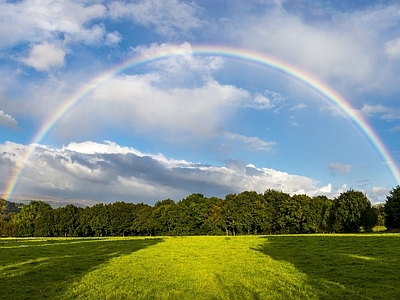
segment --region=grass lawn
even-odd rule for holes
[[[276,236],[208,237],[119,238],[91,239],[0,239],[0,299],[279,299],[398,299],[400,295],[400,234],[365,234],[361,235],[298,235]]]

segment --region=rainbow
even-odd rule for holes
[[[372,128],[360,114],[357,110],[352,107],[345,99],[330,87],[321,81],[307,73],[287,63],[268,55],[250,50],[224,46],[208,45],[191,45],[187,43],[181,45],[161,47],[134,57],[96,77],[62,102],[55,111],[43,124],[40,129],[34,136],[31,142],[31,146],[22,159],[22,164],[17,167],[7,183],[3,193],[7,200],[12,195],[27,161],[33,153],[37,144],[42,140],[60,119],[80,101],[92,91],[112,78],[130,68],[150,62],[167,58],[188,55],[219,56],[237,59],[258,64],[280,72],[298,81],[319,94],[326,101],[338,107],[342,113],[348,117],[363,133],[375,148],[378,153],[388,168],[396,184],[400,184],[400,171],[391,155],[381,140]]]

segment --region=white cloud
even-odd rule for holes
[[[244,47],[256,49],[280,58],[292,65],[308,72],[328,83],[332,84],[337,89],[347,94],[355,95],[373,90],[390,88],[398,90],[399,86],[395,79],[400,75],[398,69],[388,60],[383,46],[394,29],[398,27],[400,6],[394,5],[389,7],[379,6],[350,13],[344,13],[330,9],[319,9],[317,13],[322,13],[309,21],[309,14],[313,14],[312,5],[305,15],[301,10],[287,10],[283,8],[269,9],[256,15],[246,16],[241,15],[235,22],[231,21],[226,29],[226,33],[230,38]],[[397,41],[388,43],[385,50],[397,56]]]
[[[151,73],[139,75],[121,75],[115,76],[94,90],[69,112],[57,125],[57,134],[63,138],[76,138],[91,132],[101,130],[102,126],[116,126],[120,128],[128,128],[135,133],[156,133],[166,140],[171,139],[184,139],[189,135],[194,135],[198,138],[212,138],[219,135],[224,125],[229,121],[236,110],[253,102],[254,97],[248,91],[232,85],[222,85],[213,79],[213,72],[219,69],[223,63],[222,58],[198,57],[191,55],[190,43],[175,46],[189,54],[178,57],[163,59],[151,64]],[[160,51],[168,53],[173,45],[154,46],[149,49],[136,49],[145,55],[146,51]],[[279,94],[268,92],[274,102],[278,101]],[[48,109],[48,104],[42,108]],[[102,118],[101,124],[97,121]]]
[[[95,25],[91,28],[87,26],[91,21],[105,17],[106,9],[102,4],[94,4],[89,1],[75,1],[71,0],[63,1],[56,1],[34,0],[35,1],[0,2],[0,27],[5,29],[0,31],[0,43],[1,47],[10,47],[22,42],[31,43],[35,44],[44,41],[58,41],[63,34],[66,41],[81,41],[85,39],[93,40],[92,35],[98,35],[98,25]]]
[[[372,189],[372,193],[375,195],[380,197],[384,197],[389,194],[389,190],[387,188],[379,187],[373,187]]]
[[[0,110],[0,126],[4,126],[13,128],[14,129],[18,129],[18,125],[16,120],[10,115],[6,113],[2,110]]]
[[[154,134],[165,141],[191,143],[195,140],[218,137],[232,120],[236,111],[244,107],[250,107],[258,109],[265,109],[269,106],[277,106],[286,99],[281,94],[266,90],[262,95],[253,95],[248,91],[232,85],[222,85],[213,78],[215,73],[222,68],[224,61],[221,57],[194,56],[189,42],[178,45],[168,44],[154,45],[147,47],[137,47],[132,51],[144,57],[149,53],[168,53],[175,49],[180,49],[183,55],[159,60],[146,65],[148,72],[140,75],[116,75],[88,94],[59,121],[53,132],[59,141],[88,139],[91,134],[112,126],[124,130],[128,129],[134,134]],[[14,110],[19,106],[19,112],[43,120],[53,113],[64,99],[68,99],[82,86],[82,82],[88,82],[85,68],[74,72],[72,76],[51,76],[37,84],[28,85],[21,96],[12,105]],[[252,149],[271,149],[271,143],[250,138],[246,143],[242,138],[241,144]],[[36,67],[44,69],[49,62],[37,60]],[[27,94],[33,101],[27,102],[19,99],[25,99]],[[4,106],[8,111],[13,112],[10,107]]]
[[[269,152],[273,150],[273,148],[276,144],[276,142],[272,141],[268,142],[261,139],[257,137],[251,137],[233,133],[228,133],[228,132],[223,135],[224,137],[233,141],[237,141],[244,144],[248,151],[265,151]]]
[[[300,103],[296,105],[289,109],[291,111],[295,110],[299,110],[303,109],[307,107],[307,105],[303,103]]]
[[[367,116],[371,116],[377,114],[383,114],[388,112],[389,110],[388,108],[382,105],[371,105],[365,104],[360,110],[363,115]]]
[[[111,17],[115,19],[124,18],[131,18],[133,22],[145,26],[153,27],[157,33],[166,36],[174,35],[178,32],[187,32],[192,29],[198,28],[203,24],[196,16],[199,11],[199,7],[193,2],[183,2],[175,0],[165,1],[147,0],[134,3],[130,3],[119,1],[112,2],[109,6],[109,13]]]
[[[321,193],[327,195],[325,194],[330,194],[332,191],[332,184],[330,183],[326,186],[322,187],[319,189]]]
[[[340,187],[338,188],[336,192],[337,192],[338,195],[346,191],[347,189],[347,185],[346,183],[344,184]]]
[[[385,43],[385,51],[388,56],[392,59],[396,59],[400,58],[400,38],[397,38]]]
[[[97,123],[97,116],[91,117],[89,113],[97,111],[104,117],[103,122],[124,125],[128,124],[139,130],[149,131],[162,129],[166,131],[187,131],[201,135],[213,135],[221,123],[223,114],[230,110],[237,103],[248,97],[248,93],[233,86],[220,84],[214,80],[205,82],[199,87],[193,89],[187,88],[164,88],[159,76],[154,74],[139,76],[119,76],[114,78],[94,91],[91,99],[85,101],[85,113],[87,119]]]
[[[109,33],[106,35],[106,44],[110,46],[118,44],[122,39],[122,37],[120,33],[116,31]]]
[[[42,44],[33,45],[30,50],[29,56],[20,60],[27,65],[34,68],[39,71],[48,71],[54,67],[59,67],[64,65],[65,51],[55,45],[51,45],[47,43]]]
[[[259,110],[266,110],[274,108],[278,104],[286,100],[287,98],[278,93],[267,90],[262,94],[256,94],[251,101],[244,103],[244,107],[250,107]]]
[[[165,56],[166,58],[150,62],[149,65],[159,71],[161,70],[169,76],[174,75],[173,80],[176,80],[177,76],[190,76],[190,73],[195,72],[204,76],[209,76],[214,72],[220,70],[224,64],[224,60],[218,56],[204,56],[200,58],[193,55],[193,50],[191,44],[187,42],[180,44],[165,43],[159,44],[154,43],[148,46],[138,46],[131,49],[132,55],[136,56],[138,55],[144,58],[148,57],[161,56],[159,57]],[[171,54],[174,54],[170,57],[167,57]]]
[[[372,189],[368,194],[367,192],[367,197],[369,198],[372,203],[382,203],[386,201],[386,196],[389,195],[389,189],[382,187],[372,187]]]
[[[330,163],[328,166],[331,171],[334,172],[339,172],[345,174],[349,174],[351,171],[351,165],[347,165],[339,163]]]
[[[31,157],[24,165],[24,170],[21,175],[16,193],[36,195],[46,195],[65,198],[91,199],[109,202],[119,200],[138,202],[144,201],[150,203],[169,197],[177,199],[186,196],[190,193],[199,192],[210,196],[214,195],[222,197],[229,193],[251,190],[262,192],[270,188],[290,193],[306,193],[312,196],[323,194],[335,194],[331,189],[330,185],[318,188],[316,181],[310,178],[266,168],[258,168],[251,164],[245,165],[243,161],[230,161],[224,166],[203,165],[182,160],[170,159],[160,154],[145,154],[133,148],[123,147],[111,142],[103,143],[86,142],[82,143],[73,143],[63,148],[52,148],[41,145],[36,145]],[[5,171],[0,173],[0,182],[6,183],[16,166],[21,166],[23,157],[34,147],[7,142],[0,145],[0,166]]]
[[[380,104],[374,105],[364,104],[360,111],[364,116],[369,117],[377,115],[379,115],[381,119],[386,120],[391,120],[400,119],[400,109],[396,109],[387,107]]]

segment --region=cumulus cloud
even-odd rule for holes
[[[167,158],[161,154],[143,153],[133,148],[120,146],[111,142],[98,143],[92,142],[72,143],[62,148],[52,148],[41,145],[27,146],[9,142],[0,145],[0,166],[5,171],[0,174],[1,182],[7,182],[12,170],[17,166],[21,167],[23,157],[31,150],[33,155],[26,162],[18,186],[16,193],[31,194],[38,194],[67,198],[92,199],[109,202],[120,200],[139,202],[144,201],[152,204],[156,201],[169,197],[177,199],[184,197],[191,193],[199,192],[209,196],[215,195],[222,197],[229,193],[236,193],[245,190],[253,190],[262,192],[269,188],[280,190],[289,193],[306,193],[310,195],[332,194],[330,185],[318,188],[316,180],[302,176],[294,175],[268,168],[259,168],[251,164],[246,165],[242,160],[234,160],[228,161],[222,166],[204,165],[187,161]]]
[[[328,166],[330,170],[334,173],[339,172],[343,174],[349,174],[351,171],[351,165],[347,165],[339,163],[330,163]]]
[[[320,188],[320,192],[324,194],[330,194],[332,191],[332,185],[330,182],[328,185]]]
[[[116,31],[109,33],[106,35],[106,45],[111,46],[118,44],[122,39],[122,37],[120,33]]]
[[[200,9],[194,2],[184,2],[173,0],[167,2],[154,0],[147,0],[134,3],[119,1],[112,2],[109,6],[109,15],[114,19],[125,18],[129,18],[136,23],[145,26],[153,27],[158,34],[166,36],[174,35],[178,32],[187,32],[192,29],[198,28],[202,25],[202,21],[196,17]]]
[[[222,120],[221,115],[248,96],[247,92],[230,85],[222,85],[212,80],[205,82],[199,87],[192,89],[183,87],[177,88],[164,88],[157,73],[143,76],[119,76],[114,78],[94,91],[92,101],[85,102],[87,112],[100,111],[101,115],[110,123],[124,125],[128,123],[138,130],[143,131],[164,129],[166,131],[188,131],[200,135],[214,135]]]
[[[161,59],[148,64],[144,73],[137,75],[116,75],[89,93],[60,120],[53,132],[60,141],[90,138],[90,134],[98,132],[111,126],[119,130],[129,130],[133,134],[157,135],[157,138],[175,143],[191,143],[196,140],[217,138],[224,132],[227,124],[232,121],[237,111],[244,107],[256,109],[267,109],[281,105],[287,99],[280,94],[267,90],[261,95],[255,94],[233,85],[219,83],[213,76],[225,65],[222,57],[194,56],[190,43],[177,44],[154,44],[148,47],[135,47],[130,54],[146,57],[146,55],[165,54],[178,49],[182,55]],[[77,86],[89,81],[82,70],[74,73],[73,77],[60,77],[52,76],[42,81],[40,85],[34,84],[27,86],[20,98],[25,99],[26,95],[35,100],[28,102],[16,99],[13,104],[14,108],[19,107],[19,112],[27,114],[33,113],[35,117],[41,120],[56,110],[61,101],[77,91]],[[268,151],[273,148],[273,143],[252,137],[237,137],[225,137],[225,142],[237,142],[254,151]],[[48,56],[42,61],[37,61],[37,68],[49,67]]]
[[[65,1],[48,1],[39,0],[35,1],[0,2],[0,26],[5,29],[0,32],[0,47],[9,47],[23,42],[32,44],[36,44],[40,41],[48,41],[59,40],[64,36],[64,42],[77,41],[91,42],[97,40],[99,33],[104,34],[101,24],[95,24],[90,28],[90,21],[98,20],[106,15],[106,10],[105,6],[99,3],[95,4],[89,1],[75,1],[71,0]]]
[[[184,55],[160,60],[150,63],[150,72],[139,75],[121,75],[115,76],[94,90],[59,123],[59,135],[63,137],[76,138],[76,134],[83,134],[98,130],[103,126],[116,126],[120,128],[129,128],[136,133],[162,133],[162,138],[168,140],[185,139],[189,134],[194,135],[198,138],[213,138],[220,135],[226,123],[230,121],[235,112],[242,107],[250,107],[258,109],[267,109],[286,99],[278,93],[266,91],[263,96],[253,95],[248,91],[233,85],[221,84],[213,78],[214,72],[220,69],[224,62],[220,57],[192,56],[190,44],[186,43],[180,45],[162,44],[144,48],[139,47],[134,49],[143,57],[150,53],[168,53],[173,49],[180,49]],[[255,141],[253,137],[244,142],[252,148],[267,149],[273,145],[269,142]],[[102,118],[102,123],[97,122]]]
[[[14,129],[18,129],[18,125],[16,120],[10,115],[6,113],[2,110],[0,110],[0,126],[10,127]]]
[[[39,71],[48,71],[54,67],[59,67],[64,65],[65,54],[66,55],[65,51],[55,45],[51,45],[47,43],[42,44],[33,45],[30,50],[29,56],[21,59],[23,63]]]

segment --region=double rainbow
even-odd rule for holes
[[[196,55],[219,56],[237,59],[255,63],[276,70],[289,76],[304,84],[322,96],[323,99],[333,104],[352,121],[355,126],[359,128],[371,143],[387,166],[396,184],[400,184],[400,171],[391,155],[381,140],[372,128],[360,114],[357,110],[352,107],[345,99],[330,87],[321,81],[307,73],[287,63],[265,54],[244,49],[223,46],[207,45],[193,45],[188,47],[176,46],[171,46],[154,50],[152,53],[140,54],[93,79],[60,104],[53,114],[44,122],[40,129],[33,137],[31,143],[33,145],[38,144],[48,133],[61,118],[89,93],[109,80],[116,75],[121,73],[130,68],[150,62],[167,58],[185,55]],[[7,199],[12,195],[27,161],[34,152],[35,148],[31,146],[23,158],[22,163],[14,172],[7,183],[3,193]]]

